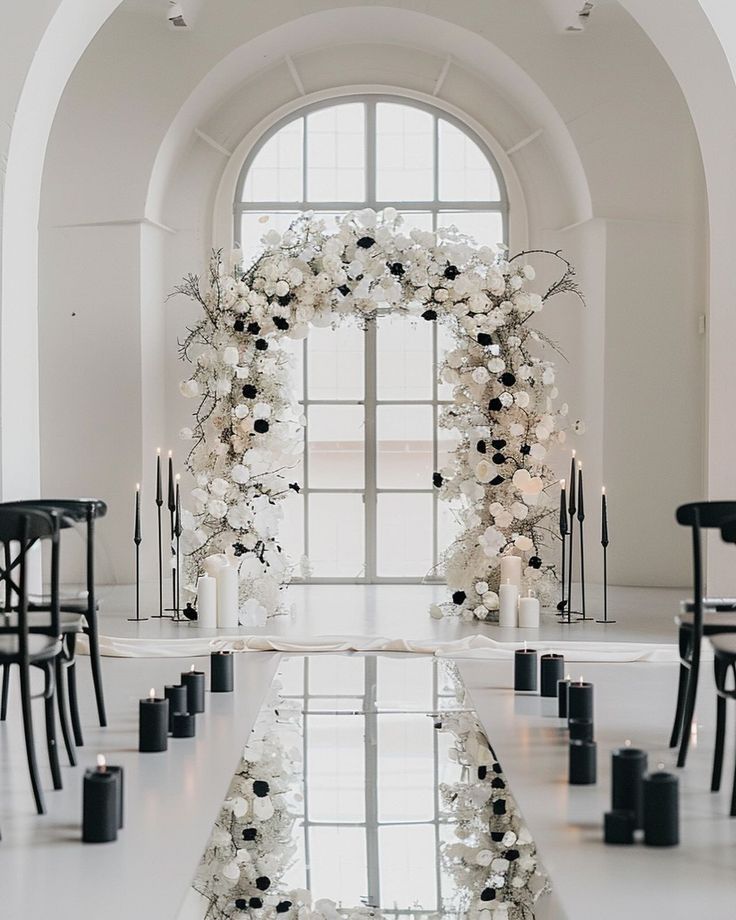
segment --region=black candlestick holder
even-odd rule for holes
[[[580,555],[580,574],[581,596],[581,612],[577,619],[581,621],[592,620],[592,617],[587,617],[586,610],[586,589],[585,566],[584,539],[584,522],[585,518],[582,464],[578,464],[578,491],[577,516],[579,533]]]
[[[601,542],[603,550],[603,606],[604,614],[602,619],[597,619],[596,623],[607,624],[617,623],[615,619],[609,619],[608,614],[608,601],[607,590],[608,586],[607,567],[607,551],[609,543],[608,536],[606,527]]]
[[[128,622],[141,622],[146,621],[149,617],[141,617],[140,612],[140,546],[142,541],[139,520],[137,516],[134,538],[135,554],[135,608],[136,612],[135,617],[128,618]],[[138,495],[136,500],[140,501]]]

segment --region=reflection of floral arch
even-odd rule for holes
[[[444,555],[443,567],[453,599],[443,609],[483,619],[496,607],[501,555],[512,553],[524,559],[526,583],[544,596],[554,581],[554,569],[541,558],[553,509],[545,494],[555,479],[545,460],[552,444],[565,438],[557,423],[568,407],[555,408],[554,365],[535,354],[547,340],[527,323],[556,292],[578,292],[572,267],[564,261],[564,275],[541,296],[525,289],[536,273],[523,254],[509,258],[494,248],[478,245],[453,228],[443,231],[402,230],[402,220],[393,208],[378,214],[368,209],[346,215],[332,233],[311,214],[298,219],[283,235],[271,229],[264,237],[265,251],[248,269],[226,272],[215,254],[204,291],[197,276],[188,276],[175,292],[197,300],[205,314],[181,344],[181,356],[193,364],[191,376],[180,385],[183,396],[198,400],[193,427],[181,433],[194,441],[187,463],[196,480],[193,512],[183,514],[183,547],[189,561],[188,583],[192,585],[206,555],[224,553],[240,570],[242,620],[249,623],[279,610],[279,589],[288,579],[289,566],[276,539],[282,499],[300,486],[288,476],[299,460],[301,414],[288,388],[289,353],[279,344],[282,338],[303,339],[311,326],[331,326],[347,317],[370,320],[380,307],[446,324],[455,342],[442,367],[442,380],[453,386],[454,402],[443,410],[439,425],[459,430],[459,439],[448,466],[433,475],[442,498],[455,502],[462,533]]]

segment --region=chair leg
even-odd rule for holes
[[[10,665],[3,665],[2,686],[0,705],[0,721],[5,721],[7,716],[7,711],[10,677]]]
[[[69,695],[69,705],[74,736],[75,745],[78,747],[84,747],[84,742],[78,706],[78,699],[76,679],[76,663],[74,660],[67,668],[67,679]]]
[[[736,764],[735,762],[734,771],[734,780],[732,790],[731,804],[730,811],[730,816],[732,817],[736,816]]]
[[[680,662],[676,708],[674,721],[669,743],[670,748],[676,747],[680,739],[680,732],[682,725],[682,718],[689,673],[689,668]]]
[[[27,759],[36,807],[39,814],[45,814],[46,810],[38,770],[35,749],[32,720],[30,675],[28,666],[19,663],[21,701]]]
[[[62,789],[62,781],[56,736],[55,689],[53,662],[49,661],[43,667],[45,678],[44,696],[45,724],[48,754],[54,789],[58,790]]]
[[[717,699],[717,708],[716,733],[711,786],[711,792],[718,792],[720,789],[723,763],[724,753],[724,745],[726,725],[726,699],[718,694]]]
[[[107,722],[102,678],[101,659],[99,649],[99,643],[97,617],[96,613],[87,615],[88,627],[86,631],[88,636],[90,657],[99,723],[101,727],[107,727]]]
[[[77,761],[75,748],[69,719],[68,704],[66,696],[66,685],[64,679],[64,665],[62,656],[60,654],[55,660],[55,670],[57,701],[57,705],[63,738],[70,766],[76,766]]]
[[[685,767],[690,738],[690,728],[694,715],[699,673],[699,648],[693,659],[687,684],[685,702],[680,731],[680,745],[677,762],[677,767]]]

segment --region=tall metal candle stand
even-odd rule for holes
[[[575,452],[573,449],[571,463],[571,474],[569,484],[569,499],[568,503],[569,525],[569,545],[568,578],[567,615],[565,621],[568,625],[574,621],[571,619],[572,609],[572,582],[574,562],[574,526],[576,509],[575,468]]]
[[[602,487],[601,504],[601,545],[603,549],[603,600],[604,614],[603,618],[595,621],[604,624],[616,623],[616,621],[608,618],[607,585],[607,551],[609,543],[607,512],[607,499],[605,487]]]
[[[584,521],[585,517],[583,484],[582,463],[578,462],[578,479],[577,484],[578,488],[577,515],[579,526],[580,550],[580,570],[581,592],[581,615],[577,618],[580,620],[593,620],[586,615],[585,577],[584,554]]]
[[[176,602],[174,619],[179,622],[183,619],[180,614],[180,539],[182,532],[179,475],[178,473],[176,479],[175,504],[175,518],[174,531],[176,544],[175,555],[176,564],[175,566],[176,586]]]
[[[565,484],[564,479],[560,481],[560,501],[559,528],[561,539],[561,599],[557,607],[559,615],[563,618],[565,617],[566,599],[565,587],[566,571],[566,542],[568,529],[567,520],[566,493]]]
[[[169,562],[175,565],[171,565],[172,579],[172,607],[168,608],[174,615],[172,618],[176,619],[178,610],[177,601],[177,574],[175,562],[175,557],[173,545],[175,536],[175,519],[176,505],[175,490],[173,468],[172,451],[169,451],[168,458],[168,481],[167,504],[170,521],[170,529]]]
[[[140,484],[136,484],[135,514],[134,535],[133,541],[135,546],[135,594],[136,614],[134,618],[128,618],[128,621],[135,622],[142,622],[149,618],[140,616],[140,545],[142,541],[140,514]]]
[[[162,535],[162,515],[163,497],[161,467],[161,449],[157,448],[157,455],[156,484],[156,495],[155,500],[157,508],[158,559],[159,581],[159,613],[152,616],[155,618],[164,618],[163,597],[163,558]]]

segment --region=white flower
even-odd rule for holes
[[[213,479],[209,487],[212,494],[220,498],[224,497],[230,487],[228,483],[224,478],[218,477]]]
[[[516,403],[520,408],[524,409],[528,407],[530,402],[530,397],[527,391],[519,391],[515,393],[514,399]]]
[[[488,591],[483,595],[482,600],[483,604],[487,609],[492,611],[498,609],[500,604],[499,597],[497,593],[493,591]]]
[[[432,618],[437,619],[442,619],[444,615],[442,608],[437,604],[432,604],[429,611]]]
[[[471,375],[474,382],[480,385],[483,385],[489,381],[490,377],[489,371],[484,366],[479,366],[474,369]]]
[[[532,550],[534,545],[532,540],[528,537],[524,535],[517,535],[514,540],[514,544],[519,550],[523,552],[527,551]]]
[[[476,465],[475,470],[476,479],[482,483],[489,483],[495,476],[495,471],[492,464],[482,458]]]
[[[179,386],[180,392],[185,398],[193,398],[200,395],[200,389],[198,381],[193,378],[181,382]]]
[[[233,346],[228,346],[223,349],[222,357],[222,361],[225,365],[234,366],[238,364],[239,360],[239,351],[237,347]]]
[[[242,484],[247,483],[250,478],[250,472],[247,467],[241,464],[235,464],[231,471],[231,477],[233,481],[238,484]]]
[[[483,604],[476,606],[473,610],[473,614],[476,619],[483,620],[487,618],[488,614],[488,610]]]
[[[488,592],[489,588],[488,584],[484,581],[480,581],[475,584],[475,589],[476,593],[482,596],[483,595]]]
[[[555,374],[554,369],[548,367],[544,371],[542,375],[542,383],[546,385],[552,385],[555,381]]]
[[[513,523],[513,516],[508,510],[504,510],[494,516],[494,521],[497,526],[506,529]]]
[[[210,515],[218,519],[224,518],[228,511],[228,507],[226,503],[220,499],[211,499],[207,505],[207,510]]]
[[[495,527],[488,527],[479,538],[479,542],[486,556],[492,558],[497,556],[506,543],[506,539],[502,533]]]
[[[528,515],[528,506],[520,502],[514,502],[511,506],[510,510],[514,517],[521,520],[525,519]]]
[[[546,457],[547,451],[545,447],[542,444],[536,443],[531,446],[530,451],[530,455],[536,460],[541,462]]]
[[[526,264],[523,269],[523,273],[525,278],[529,280],[534,280],[536,276],[536,272],[533,266],[529,264]]]
[[[225,378],[221,378],[217,380],[216,387],[216,393],[218,397],[226,396],[230,394],[232,389],[232,383],[230,379]]]
[[[272,411],[271,407],[268,403],[260,402],[254,405],[253,410],[254,417],[264,419],[270,418]]]
[[[179,438],[182,440],[193,440],[193,430],[189,427],[182,427],[179,432]]]
[[[505,362],[502,358],[498,357],[497,358],[493,358],[488,362],[488,366],[489,370],[493,373],[500,373],[504,371],[505,367]]]

